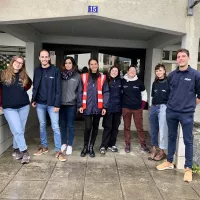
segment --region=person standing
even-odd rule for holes
[[[32,107],[36,107],[37,115],[39,120],[40,126],[40,133],[41,147],[39,147],[38,151],[33,154],[36,156],[38,156],[48,152],[48,146],[46,128],[46,115],[48,111],[51,121],[51,125],[54,133],[54,137],[55,149],[56,153],[55,156],[61,161],[66,161],[66,157],[61,151],[61,136],[59,126],[59,112],[61,101],[61,83],[60,70],[54,66],[50,64],[50,56],[48,50],[41,50],[39,56],[40,62],[41,62],[40,66],[35,69],[34,74],[33,84]]]
[[[168,142],[168,128],[166,118],[166,110],[167,106],[166,106],[169,96],[169,87],[167,79],[166,70],[164,65],[162,64],[157,64],[155,68],[155,80],[152,85],[152,105],[149,112],[150,128],[151,141],[153,148],[152,147],[152,152],[149,158],[149,159],[157,161],[161,160],[166,157],[165,150],[167,150]],[[159,143],[158,145],[158,141],[159,139]]]
[[[105,154],[107,150],[108,149],[112,151],[113,152],[118,152],[118,148],[116,146],[116,142],[118,133],[118,129],[121,122],[121,109],[122,111],[121,104],[121,81],[119,68],[113,65],[110,69],[108,76],[109,89],[110,93],[110,94],[107,111],[106,115],[103,118],[103,122],[102,124],[104,129],[103,131],[102,142],[99,150],[101,154]]]
[[[130,131],[132,115],[133,117],[138,134],[141,147],[141,150],[145,152],[150,153],[149,149],[146,145],[146,141],[145,134],[143,128],[143,110],[147,101],[147,92],[146,92],[144,84],[138,78],[136,74],[136,68],[134,65],[130,65],[130,66],[122,81],[122,88],[123,92],[122,99],[122,114],[124,122],[124,126],[125,146],[125,151],[126,153],[130,153],[131,147],[131,131]]]
[[[177,62],[178,66],[176,70],[172,71],[168,76],[168,80],[170,89],[169,101],[168,99],[167,106],[166,115],[168,127],[168,151],[167,160],[161,164],[157,166],[158,170],[174,169],[173,159],[176,149],[176,143],[178,131],[178,126],[180,122],[183,132],[183,138],[185,146],[185,162],[184,169],[185,167],[185,172],[183,180],[187,182],[192,182],[192,173],[193,151],[193,133],[194,113],[196,106],[196,104],[200,103],[200,73],[189,65],[188,66],[189,58],[189,51],[186,49],[179,49],[177,52]]]
[[[75,61],[73,57],[67,57],[64,59],[64,63],[62,67],[61,78],[62,88],[61,105],[60,112],[61,132],[61,144],[62,142],[61,150],[63,153],[66,149],[66,155],[68,155],[72,154],[72,146],[74,138],[75,131],[74,129],[74,125],[75,117],[77,109],[77,96],[79,84],[81,83],[81,79],[79,74],[77,71],[77,66]]]
[[[84,139],[84,147],[81,153],[81,157],[85,157],[89,151],[90,157],[95,157],[95,153],[93,148],[95,143],[98,132],[99,122],[102,114],[104,116],[106,113],[107,106],[109,98],[109,89],[108,84],[106,78],[106,76],[100,73],[99,70],[98,60],[93,58],[92,58],[88,61],[89,69],[89,73],[85,73],[81,75],[81,84],[79,88],[78,105],[78,106],[80,113],[83,113],[85,122]],[[91,135],[91,140],[90,138]]]
[[[7,121],[11,131],[13,135],[13,145],[14,151],[12,155],[18,160],[21,159],[21,164],[29,164],[30,156],[27,150],[27,147],[24,135],[25,131],[25,128],[30,108],[30,103],[27,91],[32,86],[32,82],[28,75],[26,71],[24,58],[20,56],[14,56],[11,61],[7,69],[2,71],[0,77],[1,85],[0,83],[1,89],[1,101],[0,105],[3,109],[4,115]]]

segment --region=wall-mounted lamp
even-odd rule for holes
[[[200,0],[188,0],[188,14],[186,15],[191,16],[193,16],[193,9],[199,2],[200,4]]]

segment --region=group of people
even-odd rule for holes
[[[108,149],[114,152],[118,151],[116,144],[119,126],[123,117],[124,124],[125,152],[128,153],[131,151],[131,121],[133,116],[138,135],[141,149],[143,152],[150,153],[149,159],[159,161],[167,157],[166,161],[157,166],[157,170],[174,169],[173,159],[176,149],[176,144],[178,125],[180,121],[182,127],[185,146],[185,158],[186,156],[184,181],[192,181],[193,139],[193,117],[196,105],[200,100],[200,73],[188,65],[189,57],[189,51],[185,49],[180,49],[177,53],[177,61],[178,67],[167,76],[165,66],[159,63],[155,68],[155,80],[152,85],[152,105],[149,112],[150,132],[153,147],[151,153],[146,144],[146,139],[143,127],[143,110],[147,102],[147,93],[144,85],[142,81],[138,79],[136,67],[132,65],[129,66],[126,74],[121,79],[119,69],[116,65],[111,67],[107,76],[99,71],[98,60],[92,57],[88,62],[89,69],[80,75],[75,61],[72,57],[66,57],[61,70],[50,64],[50,56],[48,50],[41,50],[39,55],[40,65],[35,69],[34,74],[33,83],[27,74],[23,57],[17,56],[13,57],[8,68],[1,72],[0,78],[1,94],[1,104],[6,118],[13,136],[13,146],[14,150],[13,155],[18,161],[20,158],[22,163],[29,163],[30,156],[27,151],[27,147],[24,135],[26,123],[30,108],[30,103],[27,91],[33,85],[31,105],[36,108],[40,126],[40,139],[41,145],[34,155],[39,156],[48,152],[48,146],[46,128],[46,116],[48,111],[54,135],[55,155],[60,161],[66,161],[66,155],[72,154],[72,148],[75,134],[74,123],[77,110],[84,115],[85,126],[84,133],[84,142],[81,157],[88,155],[95,158],[94,146],[98,132],[100,119],[103,115],[103,132],[101,145],[99,149],[101,154],[105,154]],[[169,151],[166,157],[166,150]]]

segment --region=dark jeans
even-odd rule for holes
[[[146,140],[145,135],[143,128],[143,111],[142,109],[136,110],[130,110],[126,108],[124,108],[123,107],[122,112],[124,123],[124,130],[125,142],[126,144],[130,144],[131,142],[131,132],[130,130],[132,115],[133,117],[138,134],[140,143],[141,145],[145,145],[146,144]]]
[[[74,124],[76,112],[76,105],[62,105],[60,109],[60,115],[61,133],[61,143],[64,144],[69,144],[67,145],[72,146],[74,138],[75,133],[74,128]],[[68,137],[67,134],[67,130],[68,132]]]
[[[118,133],[118,129],[121,122],[121,113],[107,113],[103,118],[103,122],[102,124],[104,129],[103,131],[102,142],[101,147],[105,147],[107,149],[109,147],[115,146]]]
[[[84,118],[85,122],[84,139],[84,146],[88,146],[89,142],[90,139],[90,146],[94,146],[98,132],[99,124],[100,119],[101,115],[97,115],[93,114],[95,115],[85,115]],[[90,138],[90,133],[91,135],[91,139]],[[92,130],[92,134],[91,134],[91,130]]]
[[[166,113],[168,128],[168,154],[167,158],[168,162],[173,162],[173,157],[175,153],[176,149],[176,144],[178,129],[179,121],[182,127],[184,143],[185,145],[185,168],[188,167],[192,169],[193,155],[193,123],[194,113],[184,113],[174,112],[168,109],[167,108]]]

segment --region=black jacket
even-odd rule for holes
[[[109,84],[110,97],[109,98],[108,109],[107,109],[109,113],[114,113],[121,112],[122,107],[121,102],[122,94],[121,96],[122,90],[121,78],[120,77],[116,77],[118,78],[113,79],[111,84]]]
[[[61,81],[60,72],[59,68],[56,67],[52,65],[50,65],[47,75],[47,105],[49,106],[60,107],[61,101]],[[41,66],[40,66],[36,68],[34,72],[33,87],[32,102],[36,102],[37,104],[37,95],[39,87],[41,80],[42,74],[42,70]]]

